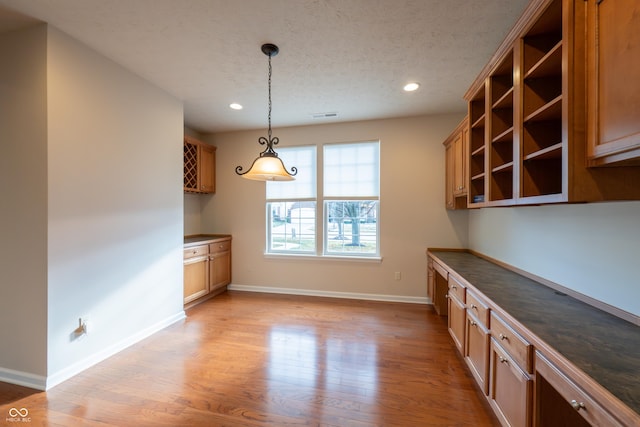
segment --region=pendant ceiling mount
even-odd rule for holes
[[[272,136],[271,121],[272,102],[271,101],[271,79],[272,73],[271,58],[279,53],[279,48],[273,44],[268,43],[261,46],[261,50],[268,58],[268,137],[260,137],[258,141],[259,145],[266,145],[265,150],[259,154],[259,157],[255,159],[250,168],[245,173],[242,166],[237,166],[235,170],[237,174],[247,179],[263,181],[287,181],[294,180],[297,173],[297,167],[291,167],[291,172],[287,171],[282,159],[279,158],[273,147],[279,143],[279,139]]]

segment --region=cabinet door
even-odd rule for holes
[[[466,152],[467,154],[468,127],[464,126],[462,130],[453,142],[453,157],[454,173],[453,192],[455,196],[463,196],[467,194],[466,185],[467,175],[466,171],[467,167]]]
[[[210,284],[209,289],[212,292],[221,288],[229,284],[231,280],[231,252],[220,252],[218,253],[211,254],[209,261]]]
[[[533,382],[529,375],[525,373],[495,340],[491,338],[490,373],[490,390],[489,397],[491,405],[503,425],[515,427],[527,427],[531,425],[532,390]]]
[[[215,153],[216,147],[203,144],[200,146],[199,167],[199,174],[200,182],[199,190],[202,192],[211,193],[215,193]]]
[[[588,0],[587,50],[588,54],[587,80],[588,84],[588,98],[589,158],[592,165],[632,162],[640,165],[640,81],[638,77],[640,65],[640,2],[636,0]]]
[[[461,354],[464,354],[465,321],[466,323],[465,312],[466,312],[464,304],[458,300],[452,292],[449,292],[448,305],[448,330],[456,345]]]
[[[188,259],[184,261],[184,302],[185,304],[194,300],[208,293],[209,292],[208,275],[208,257],[197,257]]]
[[[454,180],[455,167],[454,164],[454,147],[450,144],[445,145],[446,165],[445,163],[446,171],[446,184],[445,182],[446,208],[449,209],[455,209],[454,186],[455,185]]]
[[[488,392],[488,383],[487,379],[489,364],[489,333],[479,320],[472,315],[467,310],[467,319],[465,335],[466,336],[464,357],[469,367],[480,387],[486,395]]]

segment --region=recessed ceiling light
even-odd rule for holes
[[[403,89],[408,92],[416,91],[420,86],[420,84],[416,82],[413,82],[406,84]]]
[[[230,108],[235,110],[239,110],[243,109],[243,106],[241,104],[235,103],[231,103],[229,106]]]

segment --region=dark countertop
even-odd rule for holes
[[[233,236],[226,234],[200,234],[198,235],[192,235],[184,237],[184,247],[197,246],[197,245],[210,243],[222,240],[229,240]]]
[[[518,274],[467,252],[429,250],[432,254],[465,279],[499,307],[508,313],[532,333],[549,345],[640,415],[640,327]]]

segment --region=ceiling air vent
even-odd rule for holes
[[[333,118],[338,116],[338,113],[336,112],[327,112],[323,113],[315,113],[311,115],[313,119]]]

